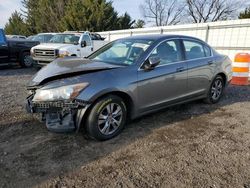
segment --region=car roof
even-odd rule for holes
[[[80,37],[83,33],[74,33],[68,32],[70,33],[63,32],[65,33],[57,33],[57,35],[71,35]]]
[[[68,32],[70,33],[59,33],[57,34],[68,35],[82,35],[84,33],[72,33]]]
[[[141,40],[139,39],[146,40],[144,39],[153,40],[162,40],[174,38],[181,38],[190,39],[197,40],[203,42],[202,40],[194,37],[182,35],[178,35],[166,34],[154,34],[152,35],[141,35],[126,37],[126,39],[137,39]]]
[[[56,33],[39,33],[36,35],[54,35],[58,33]],[[34,34],[34,36],[35,36],[35,35]]]

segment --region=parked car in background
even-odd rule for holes
[[[34,41],[39,41],[41,43],[48,43],[52,37],[56,35],[58,33],[39,33],[39,34],[31,36],[26,39]]]
[[[18,64],[18,63],[23,67],[30,67],[33,65],[33,61],[30,55],[30,51],[31,47],[35,46],[39,44],[39,42],[35,41],[30,41],[23,39],[18,38],[20,39],[13,38],[15,39],[10,39],[6,38],[6,37],[3,30],[1,28],[0,31],[0,66],[4,66],[12,64]]]
[[[56,60],[39,71],[28,85],[28,89],[31,94],[27,99],[27,108],[29,112],[36,113],[41,113],[46,125],[49,130],[58,132],[79,130],[83,126],[89,136],[98,140],[104,140],[109,139],[119,134],[125,126],[126,121],[155,111],[166,107],[194,100],[203,99],[208,103],[217,103],[220,99],[227,84],[232,79],[231,64],[231,60],[226,56],[219,54],[206,43],[196,38],[177,35],[148,35],[146,36],[135,36],[117,40],[110,43],[95,52],[87,58],[65,58]]]
[[[100,35],[101,34],[95,33],[90,33],[90,36],[92,40],[99,40],[103,41],[106,39]]]
[[[11,39],[26,39],[26,36],[20,35],[6,35],[6,38]]]
[[[36,35],[32,35],[26,38],[28,40],[32,40]]]
[[[91,33],[89,32],[70,32],[68,31],[63,33],[59,33],[53,36],[47,43],[41,44],[32,48],[31,51],[32,56],[34,61],[35,61],[40,65],[46,65],[51,62],[57,58],[61,58],[69,56],[81,57],[85,57],[89,55],[107,43],[100,35]]]

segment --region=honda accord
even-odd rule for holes
[[[48,130],[56,132],[76,131],[85,130],[89,137],[99,140],[107,140],[119,134],[123,129],[127,121],[170,106],[195,100],[201,99],[210,104],[217,103],[220,99],[227,84],[232,79],[231,64],[230,59],[226,56],[220,54],[203,41],[196,38],[178,35],[146,35],[144,36],[134,36],[121,39],[111,42],[86,58],[68,57],[61,59],[57,59],[40,70],[32,79],[27,87],[30,93],[27,99],[27,110],[31,113],[40,113],[43,121],[45,121]]]

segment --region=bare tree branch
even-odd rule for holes
[[[243,1],[237,0],[186,0],[187,9],[186,10],[187,15],[189,16],[194,23],[202,23],[211,21],[215,21],[229,19],[235,16],[235,14],[237,10],[242,4],[244,0]]]
[[[181,14],[184,12],[185,4],[183,0],[144,0],[144,5],[143,3],[140,7],[142,11],[144,18],[146,18],[147,22],[155,22],[153,23],[157,26],[171,25],[174,25],[180,22],[183,15]]]

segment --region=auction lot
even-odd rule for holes
[[[199,101],[173,107],[164,110],[141,118],[129,123],[121,135],[111,140],[104,142],[88,140],[81,133],[75,134],[57,134],[48,132],[44,124],[40,122],[36,117],[26,113],[24,106],[25,99],[28,94],[24,87],[35,73],[35,69],[6,68],[0,70],[0,183],[0,187],[31,187],[35,186],[46,187],[180,187],[237,187],[250,188],[250,86],[231,86],[226,89],[223,99],[217,105],[208,105]]]

